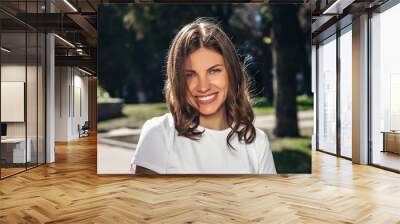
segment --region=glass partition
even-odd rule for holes
[[[319,45],[317,54],[318,54],[318,117],[318,149],[327,152],[336,154],[336,83],[336,34]]]
[[[37,161],[38,153],[37,155],[38,143],[37,139],[38,125],[38,108],[37,106],[38,90],[37,86],[38,82],[38,65],[37,67],[38,59],[38,51],[37,47],[38,37],[37,33],[32,31],[28,31],[27,36],[27,83],[26,103],[27,105],[26,109],[27,111],[27,144],[28,142],[27,150],[30,151],[29,155],[30,157],[27,164],[28,168],[33,167],[37,165]]]
[[[45,60],[46,56],[45,49],[45,35],[34,28],[18,20],[11,16],[0,12],[0,43],[1,47],[0,68],[1,93],[0,102],[1,139],[0,150],[0,178],[4,178],[41,164],[45,163]],[[43,11],[44,1],[36,1],[28,2],[28,7],[25,0],[18,2],[18,13],[28,12],[31,13],[38,13]],[[0,6],[4,6],[2,2]]]
[[[26,32],[2,32],[1,37],[1,47],[2,45],[1,59],[1,120],[3,132],[2,133],[1,145],[2,177],[5,177],[26,170],[26,162],[30,162],[31,152],[27,143],[26,132],[27,134],[26,115],[26,80],[27,70],[26,61],[27,57],[26,46]]]
[[[27,164],[28,168],[34,167],[38,165],[39,155],[39,105],[39,78],[41,70],[39,69],[40,65],[40,46],[41,40],[39,39],[44,37],[35,29],[27,27],[27,97],[26,101],[27,107],[27,139],[28,145],[27,150],[31,150],[30,156],[31,156],[30,160]],[[29,13],[34,14],[42,12],[42,8],[38,1],[34,1],[32,2],[27,2],[27,6],[26,11]],[[37,19],[39,17],[33,17],[30,21],[34,23],[38,23]]]
[[[38,33],[38,63],[37,67],[38,71],[37,80],[37,95],[38,93],[37,100],[38,103],[37,108],[37,116],[38,114],[37,121],[37,147],[38,151],[37,160],[38,164],[44,164],[46,156],[45,153],[45,103],[46,95],[45,97],[46,92],[45,90],[46,86],[45,81],[46,81],[45,76],[46,55],[45,48],[46,41],[44,33]]]

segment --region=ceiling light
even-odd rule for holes
[[[62,41],[66,44],[73,48],[75,48],[75,45],[74,45],[70,42],[60,36],[56,34],[53,35]]]
[[[7,53],[10,53],[12,51],[4,47],[1,47],[1,51],[3,51]]]
[[[353,3],[356,0],[337,0],[326,9],[324,11],[322,14],[342,14],[344,9]]]
[[[79,55],[84,55],[83,49],[79,48],[77,48],[76,51],[78,54]]]
[[[85,70],[78,67],[78,71],[79,70],[84,73],[90,76],[92,75],[92,74]]]
[[[74,12],[78,12],[78,10],[67,0],[63,0],[65,4],[67,4]]]

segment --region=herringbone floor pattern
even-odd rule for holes
[[[374,223],[400,223],[400,175],[368,166],[351,165],[351,162],[318,152],[313,152],[313,175],[265,176],[179,176],[154,178],[148,177],[120,176],[97,176],[96,171],[96,140],[94,136],[67,144],[56,144],[56,163],[40,167],[4,180],[0,181],[0,223],[180,223]]]

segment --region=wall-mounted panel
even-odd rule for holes
[[[24,82],[1,82],[1,122],[24,122],[24,116],[25,84]]]

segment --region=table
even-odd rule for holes
[[[22,163],[31,162],[31,148],[32,142],[30,138],[24,139],[26,138],[4,138],[6,139],[1,139],[1,153],[2,159],[6,159],[6,163]],[[25,151],[25,146],[26,142],[28,143],[26,149],[26,154]]]
[[[381,152],[390,152],[398,154],[400,154],[400,131],[384,131],[380,132],[383,133],[383,151]]]

